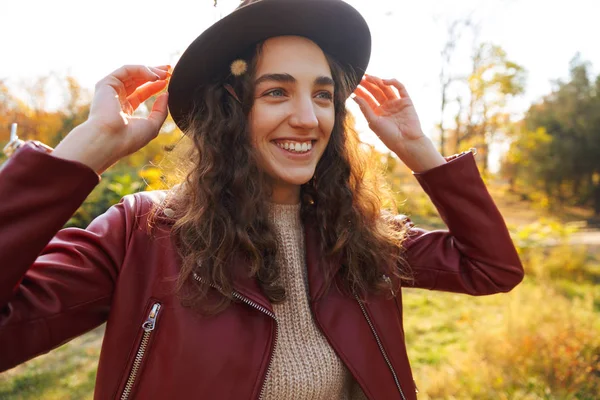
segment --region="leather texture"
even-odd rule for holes
[[[145,192],[127,196],[84,229],[62,228],[101,179],[84,165],[54,157],[28,142],[0,169],[0,372],[47,352],[107,321],[106,332],[102,347],[95,390],[95,399],[121,398],[145,333],[142,327],[155,303],[161,306],[128,398],[185,399],[193,393],[212,399],[259,399],[275,338],[276,322],[268,315],[240,300],[218,316],[202,317],[179,304],[174,292],[180,261],[169,236],[173,220],[162,213],[152,234],[146,226],[149,211],[164,200],[165,192]],[[404,253],[416,279],[402,285],[476,295],[508,292],[523,279],[523,269],[502,217],[489,194],[469,153],[415,176],[447,224],[448,231],[427,231],[414,227],[409,219],[399,216],[397,221],[409,229]],[[401,399],[390,363],[406,399],[417,399],[408,359],[402,321],[402,292],[391,298],[371,294],[362,305],[353,297],[325,285],[323,268],[335,272],[340,266],[323,263],[313,222],[305,221],[306,256],[311,308],[316,323],[369,399]],[[236,279],[235,290],[246,299],[272,312],[272,307],[253,279]]]

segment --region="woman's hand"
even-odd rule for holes
[[[120,159],[140,149],[157,136],[167,116],[167,93],[161,94],[156,100],[149,115],[145,118],[134,117],[133,113],[144,101],[165,88],[169,75],[169,66],[149,67],[138,65],[122,66],[101,80],[96,85],[88,119],[68,134],[52,153],[54,156],[84,163],[100,174]]]
[[[446,162],[442,155],[437,151],[428,137],[424,135],[414,106],[404,85],[395,79],[383,80],[374,76],[366,75],[361,82],[360,86],[356,89],[354,98],[367,120],[369,126],[388,148],[396,154],[412,171],[421,172],[442,164]]]

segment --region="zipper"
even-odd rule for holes
[[[156,321],[161,307],[161,303],[154,303],[150,311],[146,320],[142,325],[144,332],[132,367],[124,390],[121,397],[121,400],[125,400],[129,398],[134,384],[148,345],[152,331],[155,329]]]
[[[267,315],[272,318],[275,322],[275,333],[274,344],[270,356],[266,373],[263,382],[259,397],[259,400],[264,398],[266,388],[266,384],[272,370],[272,366],[273,356],[277,347],[278,341],[278,320],[275,314],[264,307],[251,300],[235,291],[232,291],[232,296],[238,300],[243,302],[253,308]],[[201,283],[208,284],[194,272],[193,275],[194,279]],[[209,287],[210,286],[217,289],[222,292],[219,286],[209,283]]]
[[[391,293],[393,297],[396,297],[396,294],[393,288],[393,284],[390,277],[389,276],[384,274],[383,277],[384,281],[389,285]],[[415,391],[418,395],[419,391],[416,382],[413,378],[413,382],[415,387]],[[400,315],[401,315],[401,311],[396,299],[394,299],[394,301],[398,310],[399,314]],[[476,154],[476,153],[477,152],[473,153]]]
[[[369,325],[375,338],[381,353],[389,368],[392,374],[397,387],[401,396],[403,400],[407,400],[403,392],[400,384],[396,374],[390,361],[384,349],[381,341],[367,313],[363,303],[355,293],[354,295],[361,309],[363,314]]]

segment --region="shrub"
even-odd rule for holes
[[[591,294],[583,299],[568,300],[549,285],[537,285],[525,284],[506,296],[507,302],[506,307],[498,313],[482,315],[466,334],[469,345],[466,351],[453,354],[445,365],[429,366],[420,369],[418,379],[425,398],[518,399],[595,399],[600,390],[600,318],[593,308],[593,299]]]
[[[511,230],[511,235],[525,269],[526,275],[543,280],[562,278],[577,280],[584,279],[587,274],[588,252],[585,246],[572,245],[570,241],[572,234],[577,231],[577,227],[552,220],[543,218],[533,223]]]

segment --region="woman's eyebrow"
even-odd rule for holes
[[[334,80],[330,77],[325,76],[321,76],[317,78],[316,78],[314,83],[318,86],[335,86],[335,84]]]
[[[258,85],[264,82],[269,81],[273,81],[285,83],[295,83],[296,79],[292,76],[290,74],[282,73],[275,73],[273,74],[265,74],[256,79],[255,84],[256,85]]]
[[[284,83],[296,83],[297,81],[292,75],[285,73],[274,73],[272,74],[265,74],[256,79],[255,84],[256,86],[264,82],[271,81],[279,82]],[[335,86],[334,80],[330,77],[326,76],[320,76],[315,79],[314,84],[318,86]]]

